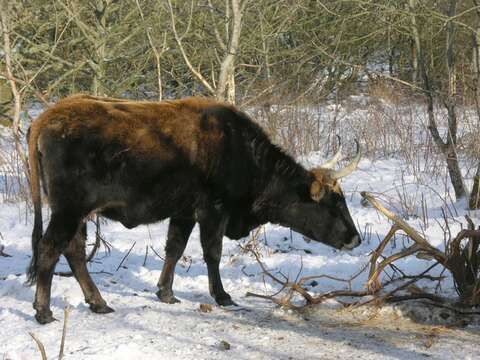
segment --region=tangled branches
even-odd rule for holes
[[[370,194],[362,191],[361,196],[381,213],[393,222],[391,229],[375,250],[371,254],[370,260],[356,273],[347,279],[340,278],[328,275],[321,275],[300,277],[303,266],[302,262],[298,273],[293,281],[281,273],[271,273],[261,260],[256,239],[258,232],[253,234],[253,239],[242,249],[254,256],[262,270],[262,274],[280,286],[279,290],[271,295],[265,295],[249,292],[245,295],[267,299],[283,307],[294,309],[300,309],[305,306],[295,305],[292,300],[297,295],[304,299],[305,305],[319,304],[328,299],[336,298],[343,306],[359,306],[372,303],[378,304],[420,299],[426,299],[440,306],[448,307],[446,299],[438,295],[425,292],[414,284],[422,279],[437,281],[443,280],[442,276],[432,276],[428,273],[439,264],[451,273],[457,291],[459,295],[458,304],[464,306],[480,305],[480,229],[476,229],[471,219],[467,216],[468,228],[459,232],[455,238],[450,238],[444,251],[440,250],[433,246],[429,242],[407,223],[385,207]],[[419,274],[407,275],[401,271],[394,263],[399,260],[413,255],[424,260],[434,260],[434,263]],[[347,284],[347,289],[330,291],[319,295],[312,295],[304,285],[311,280],[324,278]],[[386,258],[382,255],[387,245],[401,229],[413,242],[414,244]],[[352,282],[364,273],[368,269],[368,278],[363,291],[352,291]],[[387,267],[402,275],[380,282],[380,276]],[[350,298],[349,302],[342,301],[338,298]],[[395,287],[391,286],[401,283]]]
[[[398,260],[415,254],[419,258],[430,260],[436,260],[435,265],[440,264],[451,273],[459,298],[460,303],[467,306],[480,305],[480,253],[479,249],[480,241],[480,230],[475,228],[471,219],[467,215],[466,218],[469,228],[461,230],[455,238],[448,239],[445,250],[441,251],[429,244],[427,240],[405,222],[378,202],[373,196],[363,191],[361,195],[379,211],[393,222],[392,227],[387,235],[372,254],[369,278],[367,285],[367,289],[373,293],[381,287],[378,279],[380,274],[386,266]],[[408,248],[386,258],[377,265],[378,258],[387,244],[398,230],[403,230],[415,243]],[[461,242],[466,239],[465,243]]]

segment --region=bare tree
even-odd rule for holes
[[[25,154],[22,148],[20,137],[20,122],[22,98],[21,92],[19,91],[16,80],[13,74],[12,53],[12,49],[10,41],[10,20],[9,15],[10,6],[6,0],[2,0],[0,3],[0,16],[1,28],[3,36],[3,48],[5,59],[5,72],[7,80],[9,81],[14,101],[13,122],[12,127],[17,153],[20,158],[24,168],[25,173],[28,174],[28,166]]]
[[[109,95],[128,89],[134,78],[139,77],[140,71],[130,69],[139,59],[139,54],[145,53],[132,48],[131,43],[141,32],[143,28],[138,26],[138,10],[134,3],[128,3],[124,4],[114,0],[90,0],[86,1],[72,0],[68,2],[57,0],[57,3],[72,20],[75,25],[75,29],[79,34],[79,41],[82,45],[82,53],[76,53],[75,56],[84,58],[89,70],[90,92],[96,95]],[[117,75],[127,63],[130,71],[124,72],[124,76]],[[125,58],[129,61],[119,61]],[[110,76],[112,72],[116,76]]]
[[[430,77],[426,67],[426,61],[424,51],[420,37],[415,13],[417,6],[417,0],[409,0],[413,35],[419,64],[419,68],[422,79],[422,87],[427,98],[428,128],[435,143],[446,159],[447,167],[452,185],[457,199],[466,197],[466,191],[458,161],[457,144],[457,130],[458,126],[457,121],[455,101],[456,93],[456,78],[454,49],[455,27],[454,19],[456,12],[456,0],[449,0],[449,4],[446,22],[446,62],[448,73],[448,91],[445,97],[444,102],[448,115],[448,127],[445,141],[440,134],[434,112],[434,95],[435,91],[432,86]]]
[[[473,5],[476,6],[476,17],[477,21],[476,26],[472,31],[472,59],[473,81],[474,102],[477,118],[477,124],[480,125],[480,1],[476,0],[473,0]],[[469,205],[470,209],[478,209],[480,206],[480,160],[479,160],[473,182],[472,190],[470,194]]]
[[[214,21],[212,21],[213,32],[217,41],[219,49],[223,52],[223,57],[219,60],[218,71],[218,80],[216,83],[214,74],[209,81],[195,66],[186,51],[183,40],[189,31],[192,19],[194,8],[194,2],[192,1],[190,7],[190,11],[186,29],[182,35],[179,34],[177,27],[177,21],[174,9],[171,0],[168,0],[168,8],[170,16],[172,30],[176,43],[187,66],[193,75],[205,88],[210,94],[221,100],[225,100],[235,104],[235,61],[238,55],[244,12],[249,0],[229,0],[225,1],[225,29],[223,32],[223,36]],[[216,9],[210,0],[208,2],[208,10],[213,17]]]
[[[156,46],[150,29],[147,23],[146,23],[144,14],[140,5],[139,0],[135,0],[145,31],[149,44],[154,54],[157,74],[158,92],[158,98],[161,102],[163,95],[162,74],[161,63],[161,59],[164,52],[168,50],[167,43],[167,34],[165,31],[163,34],[162,46],[158,47]]]

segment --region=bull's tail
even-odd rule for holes
[[[27,284],[35,284],[37,277],[38,244],[42,236],[43,228],[41,196],[40,181],[40,171],[39,154],[37,146],[39,132],[37,126],[36,128],[34,123],[29,129],[27,135],[29,157],[30,177],[30,184],[32,199],[34,210],[34,224],[31,241],[32,243],[32,256],[30,264],[27,270]]]

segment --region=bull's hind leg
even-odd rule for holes
[[[165,246],[166,257],[160,278],[157,286],[159,289],[156,294],[160,301],[167,303],[175,303],[180,302],[173,294],[172,286],[174,277],[175,266],[182,255],[184,251],[190,235],[194,226],[195,222],[192,217],[179,218],[181,217],[171,217],[169,225],[166,247]]]
[[[84,223],[65,251],[64,254],[70,266],[75,277],[79,283],[85,298],[85,302],[89,304],[91,311],[102,314],[114,312],[114,310],[108,306],[102,297],[97,287],[93,281],[88,271],[86,264],[85,246],[86,238],[86,224]]]
[[[231,298],[231,296],[224,290],[220,274],[219,267],[222,251],[222,243],[226,225],[228,219],[218,214],[211,214],[200,221],[200,236],[204,259],[207,265],[209,284],[209,290],[211,295],[220,306],[227,306],[236,305]]]
[[[36,264],[37,284],[35,298],[33,306],[36,311],[35,319],[41,324],[45,324],[54,321],[50,307],[51,285],[55,266],[58,261],[60,254],[65,250],[69,243],[75,235],[79,226],[81,219],[80,215],[66,212],[53,212],[48,227],[44,235],[39,242],[37,246],[38,258]]]

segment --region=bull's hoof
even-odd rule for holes
[[[172,292],[168,292],[161,289],[159,289],[156,293],[157,296],[160,301],[164,303],[171,304],[180,303],[181,301],[174,296]]]
[[[37,311],[36,315],[35,313],[35,318],[39,324],[40,324],[44,325],[52,322],[58,320],[54,318],[51,311],[49,310],[45,311]]]
[[[91,311],[98,314],[106,314],[111,313],[115,311],[114,309],[105,304],[90,304],[89,306]]]
[[[227,293],[226,295],[228,296],[224,296],[215,298],[215,302],[216,301],[218,305],[223,306],[238,306],[231,298]]]

